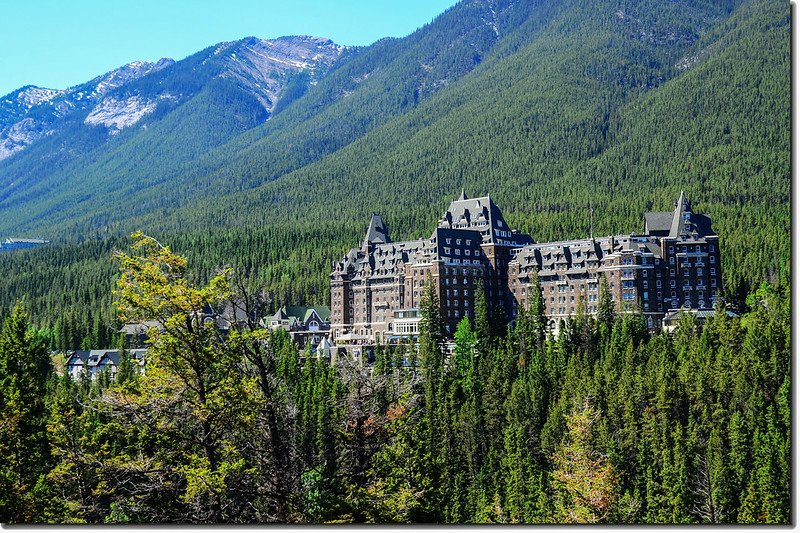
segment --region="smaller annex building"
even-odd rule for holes
[[[288,332],[293,342],[300,348],[310,347],[315,350],[324,339],[329,339],[331,327],[331,312],[329,307],[323,306],[310,307],[294,306],[282,306],[275,314],[264,319],[262,326],[273,330],[282,329]]]
[[[98,378],[102,372],[106,371],[112,380],[115,378],[119,367],[121,354],[120,350],[112,349],[106,350],[79,350],[72,353],[67,360],[66,365],[68,374],[75,380],[79,380],[83,374],[94,380]],[[132,349],[128,351],[131,357],[131,361],[138,366],[141,372],[144,367],[147,349]]]

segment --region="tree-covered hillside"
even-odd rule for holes
[[[540,241],[585,236],[588,232],[588,205],[593,204],[596,234],[640,231],[645,210],[669,210],[682,188],[697,210],[711,214],[722,245],[726,291],[730,301],[738,302],[764,279],[785,284],[789,278],[789,6],[776,0],[647,2],[599,1],[589,10],[581,2],[464,1],[405,39],[388,39],[346,54],[314,85],[296,92],[268,122],[219,145],[198,143],[196,156],[169,161],[172,148],[181,149],[194,130],[211,131],[207,123],[198,124],[202,103],[158,127],[157,135],[121,144],[94,164],[75,164],[46,188],[4,201],[0,232],[30,231],[55,241],[45,248],[0,256],[0,267],[10,274],[0,279],[0,305],[8,308],[15,298],[27,295],[36,321],[48,322],[71,305],[77,314],[101,312],[109,324],[113,316],[104,289],[111,284],[108,251],[120,237],[140,228],[169,242],[192,259],[200,279],[219,263],[240,267],[253,286],[264,286],[276,303],[326,303],[330,262],[359,240],[371,211],[382,213],[395,239],[429,234],[440,213],[463,186],[471,194],[490,194],[511,223]],[[208,116],[224,123],[236,103],[221,101]]]
[[[18,305],[0,329],[0,407],[5,417],[0,427],[0,523],[485,523],[790,524],[791,518],[791,317],[788,287],[779,292],[766,283],[747,298],[750,311],[732,318],[723,307],[702,325],[687,313],[673,333],[649,333],[643,314],[616,313],[606,284],[601,285],[597,318],[588,316],[584,305],[552,336],[540,287],[530,290],[530,308],[521,312],[513,329],[490,309],[484,292],[478,291],[472,324],[466,316],[458,325],[452,354],[446,354],[439,302],[432,282],[423,286],[419,342],[375,348],[374,365],[351,353],[300,352],[284,330],[261,330],[254,317],[222,334],[199,310],[237,301],[261,306],[261,297],[238,290],[231,270],[223,270],[200,287],[185,278],[188,262],[148,236],[137,234],[129,252],[116,254],[121,272],[114,295],[119,310],[130,320],[155,320],[143,373],[133,355],[122,349],[116,375],[107,368],[92,375],[54,372],[41,335],[29,327],[23,307]]]

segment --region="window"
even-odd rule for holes
[[[674,246],[669,246],[669,253],[673,253],[674,251]]]
[[[647,289],[648,287],[648,282],[647,280],[643,280],[643,288]]]
[[[457,239],[456,242],[457,245],[461,245],[461,239]]]
[[[716,279],[712,278],[711,281],[711,287],[716,287]]]
[[[713,255],[712,254],[709,258],[710,263],[714,264],[715,262],[715,256]]]
[[[446,239],[446,244],[450,244],[451,243],[451,239],[449,238]]]
[[[675,264],[675,260],[674,256],[671,256],[670,259],[670,264]]]
[[[710,270],[710,274],[713,276],[717,275],[716,274],[716,269],[713,267],[711,267]]]
[[[701,268],[697,268],[697,276],[702,276],[703,274],[703,269]]]
[[[456,248],[455,250],[455,254],[458,255],[460,255],[461,251],[460,249]]]
[[[450,248],[446,247],[445,246],[444,251],[445,255],[450,255],[451,251],[450,253]]]
[[[672,280],[670,280],[670,287],[675,287],[676,285],[676,283],[674,279]]]
[[[675,269],[670,269],[670,276],[674,276],[675,274]]]
[[[684,276],[688,277],[689,275],[689,271],[688,269],[684,269],[683,272],[683,276]]]
[[[661,285],[661,280],[657,280],[656,282],[656,286],[657,288],[661,288],[662,284]]]

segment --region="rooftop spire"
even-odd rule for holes
[[[389,238],[388,231],[380,215],[373,213],[364,240],[364,244],[376,243],[383,244],[391,242],[391,239]]]
[[[457,200],[466,200],[467,198],[464,188],[462,186],[462,190],[460,195]]]
[[[680,196],[675,205],[675,209],[673,213],[673,219],[671,224],[669,236],[672,238],[676,238],[684,232],[686,219],[691,216],[691,209],[685,196],[684,191],[681,191]]]

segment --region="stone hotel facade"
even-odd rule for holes
[[[527,306],[532,288],[532,273],[537,270],[551,327],[575,313],[582,297],[588,313],[596,313],[601,275],[606,277],[614,301],[621,307],[643,311],[651,328],[658,329],[665,314],[680,308],[711,309],[723,288],[718,238],[713,232],[709,215],[695,214],[682,192],[672,212],[646,213],[644,233],[536,244],[531,237],[508,227],[500,210],[489,197],[469,198],[462,192],[440,219],[430,238],[393,243],[380,216],[373,215],[360,248],[351,249],[341,261],[335,263],[331,276],[331,332],[334,340],[349,333],[349,339],[387,343],[418,334],[418,309],[425,281],[430,276],[439,298],[446,332],[451,336],[462,317],[473,317],[475,291],[482,282],[491,307],[503,306],[512,318],[519,306]]]

